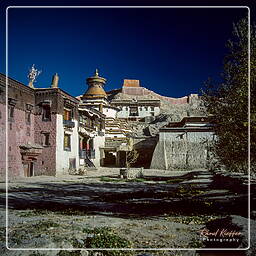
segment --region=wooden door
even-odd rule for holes
[[[29,164],[30,163],[23,163],[24,175],[25,177],[29,177],[29,172],[30,168],[28,167],[30,167]]]
[[[24,175],[25,177],[29,177],[33,176],[34,172],[34,167],[33,162],[28,162],[30,163],[23,163]]]

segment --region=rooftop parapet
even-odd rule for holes
[[[140,80],[126,79],[124,79],[123,86],[124,87],[140,87]]]

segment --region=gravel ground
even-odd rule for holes
[[[15,248],[85,248],[84,243],[88,235],[88,231],[107,227],[111,229],[111,233],[132,243],[132,248],[165,248],[165,251],[149,251],[144,255],[198,255],[195,251],[171,251],[166,248],[199,248],[203,246],[200,232],[208,222],[225,216],[218,215],[212,216],[203,214],[195,216],[180,215],[160,211],[162,214],[153,214],[148,216],[137,214],[136,209],[142,206],[150,209],[156,206],[160,208],[167,206],[162,206],[162,202],[168,202],[173,203],[170,198],[157,198],[155,195],[168,193],[180,185],[190,186],[197,183],[201,185],[195,188],[199,191],[195,196],[214,198],[230,196],[228,189],[214,190],[208,188],[211,181],[211,175],[203,170],[197,170],[198,174],[190,179],[179,180],[179,184],[167,184],[163,181],[153,182],[146,181],[142,182],[108,182],[102,181],[101,177],[117,177],[119,173],[119,168],[108,169],[102,168],[96,171],[88,171],[86,176],[72,176],[68,175],[57,177],[42,176],[16,180],[9,183],[9,247]],[[77,255],[86,255],[87,251],[75,251],[65,255],[61,250],[35,251],[5,250],[5,222],[4,195],[5,184],[0,182],[0,218],[0,249],[1,255],[13,256],[24,255],[56,255],[60,256]],[[176,172],[143,170],[148,177],[152,176],[175,178],[180,177],[190,172]],[[53,204],[73,206],[72,210],[51,208],[44,209],[44,202]],[[137,193],[139,191],[147,196],[148,192],[152,193],[152,198],[134,197],[128,197]],[[96,207],[92,212],[80,211],[76,206],[86,206]],[[246,219],[236,215],[233,220],[245,226]],[[119,195],[127,195],[127,198],[115,199]],[[143,252],[136,251],[135,255],[143,255]],[[208,255],[202,251],[199,255]],[[253,230],[255,230],[255,222],[253,222]],[[115,208],[118,212],[112,212]]]

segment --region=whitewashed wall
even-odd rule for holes
[[[100,152],[100,148],[103,147],[104,147],[105,143],[105,136],[95,136],[97,137],[93,138],[94,147],[95,151],[95,159],[92,159],[93,162],[96,167],[100,167],[100,159],[101,157]]]
[[[105,106],[103,108],[103,114],[107,115],[106,116],[106,118],[114,118],[114,120],[117,116],[117,111],[116,109]]]
[[[75,158],[76,160],[76,168],[79,168],[79,143],[78,128],[78,124],[77,120],[74,121],[75,125],[75,126],[70,133],[70,131],[66,132],[64,129],[63,122],[63,116],[59,114],[57,114],[57,118],[56,147],[56,175],[60,175],[68,173],[69,165],[69,159],[71,158]],[[72,135],[71,136],[71,151],[65,151],[64,148],[64,131],[68,134]]]
[[[209,131],[201,132],[173,132],[160,132],[159,136],[159,140],[153,154],[151,165],[151,169],[167,169],[171,170],[178,169],[183,170],[187,169],[202,168],[206,168],[209,160],[208,144],[212,142],[215,138],[214,133]]]
[[[110,138],[125,138],[126,137],[123,133],[119,132],[121,133],[116,133],[114,134],[110,132],[108,131],[110,130],[106,130],[105,137]]]
[[[142,118],[150,116],[151,116],[152,111],[154,113],[154,116],[156,116],[160,114],[160,107],[153,107],[153,110],[151,110],[151,108],[149,105],[148,107],[144,106],[139,106],[138,109],[138,116],[136,117]],[[117,113],[117,117],[120,118],[125,118],[134,117],[129,115],[130,111],[130,107],[128,106],[123,106],[119,112]]]

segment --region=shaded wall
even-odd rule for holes
[[[148,137],[146,138],[138,139],[134,139],[134,148],[138,151],[139,155],[139,156],[136,162],[133,166],[135,167],[139,167],[150,168],[151,163],[154,151],[157,144],[158,138],[156,137]]]
[[[6,167],[6,129],[6,105],[0,102],[0,177],[1,179],[5,179]]]

